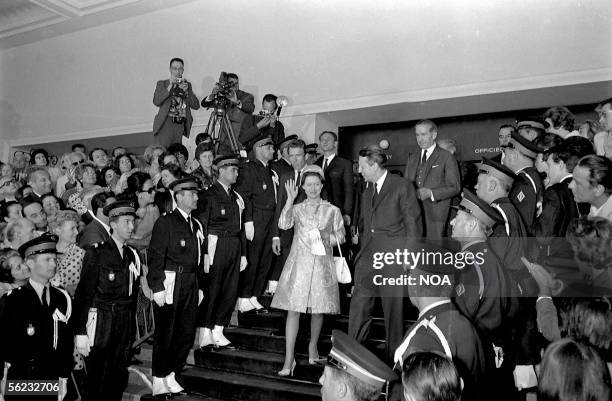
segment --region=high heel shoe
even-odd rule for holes
[[[312,365],[318,365],[326,361],[326,359],[325,358],[321,358],[317,356],[316,358],[310,358],[309,356],[309,364]]]
[[[288,377],[286,376],[292,377],[296,366],[296,361],[294,360],[290,369],[283,369],[277,373],[277,375],[283,377]]]

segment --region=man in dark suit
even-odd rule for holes
[[[263,137],[269,137],[273,140],[274,147],[277,147],[285,137],[284,128],[283,124],[279,121],[276,114],[277,106],[277,97],[272,94],[267,94],[263,97],[262,104],[262,112],[258,115],[247,115],[242,122],[239,132],[235,132],[238,137],[239,142],[248,149],[253,148],[253,142]]]
[[[200,106],[197,98],[193,92],[191,84],[186,80],[182,78],[184,67],[184,61],[179,58],[173,58],[170,62],[170,79],[162,80],[157,81],[156,87],[153,98],[153,104],[160,108],[154,119],[153,130],[154,142],[167,148],[171,143],[180,143],[182,136],[189,137],[193,119],[191,113],[191,109],[197,110]]]
[[[229,103],[229,107],[226,112],[232,128],[234,135],[237,140],[240,134],[243,121],[252,114],[255,108],[253,95],[239,89],[239,79],[236,73],[226,73],[227,82],[231,84],[229,90],[230,96],[226,97]],[[220,139],[219,148],[216,154],[223,155],[233,153],[231,148],[229,139],[226,135],[222,135]],[[202,106],[206,108],[214,106],[214,96],[220,89],[219,85],[215,85],[211,94],[202,100]]]
[[[56,272],[56,251],[57,236],[49,235],[33,239],[25,243],[18,249],[30,271],[30,280],[1,299],[4,305],[0,323],[0,361],[10,363],[6,380],[59,380],[59,394],[32,397],[43,400],[61,400],[66,394],[67,379],[71,373],[74,364],[73,355],[74,346],[72,329],[69,323],[72,308],[70,297],[66,291],[52,286],[49,282]],[[6,399],[22,399],[22,397],[6,395]]]
[[[286,173],[290,173],[294,170],[289,159],[288,150],[289,144],[294,140],[298,139],[298,135],[289,135],[282,140],[277,146],[279,155],[278,159],[274,160],[270,163],[271,167],[277,174],[280,177],[286,174]]]
[[[361,215],[364,230],[360,233],[361,249],[355,260],[355,287],[351,301],[349,319],[349,335],[361,342],[368,338],[375,298],[380,296],[384,313],[386,334],[386,353],[388,361],[392,361],[393,353],[402,340],[404,332],[404,316],[403,299],[405,294],[402,286],[372,286],[372,260],[368,255],[378,252],[381,245],[390,243],[399,239],[405,246],[406,242],[420,238],[422,234],[421,215],[413,184],[404,178],[389,173],[384,166],[388,158],[380,147],[373,145],[359,151],[359,171],[370,185],[364,192],[362,200]]]
[[[276,209],[272,226],[272,249],[276,257],[275,265],[269,279],[269,287],[270,292],[274,292],[277,283],[280,276],[291,247],[293,236],[293,229],[287,230],[279,230],[278,223],[282,209],[287,201],[287,193],[285,187],[285,183],[291,179],[298,183],[301,181],[302,171],[306,165],[305,154],[305,143],[300,139],[295,139],[288,144],[288,154],[292,167],[292,171],[284,174],[279,178]],[[306,195],[300,183],[298,185],[298,194],[294,202],[294,205],[299,203],[306,199]]]
[[[345,226],[350,226],[353,207],[354,195],[353,172],[352,162],[337,155],[337,134],[331,131],[324,131],[319,135],[319,139],[323,152],[323,156],[314,163],[323,168],[325,176],[325,182],[324,186],[326,190],[329,202],[336,206],[340,209],[343,216]]]
[[[501,149],[502,148],[508,145],[512,133],[516,131],[513,125],[507,124],[503,124],[505,125],[500,126],[498,134],[499,145]],[[490,158],[492,160],[500,164],[502,163],[503,151]]]
[[[103,192],[93,196],[91,202],[91,208],[88,212],[92,218],[92,220],[83,230],[78,240],[79,247],[86,248],[98,243],[102,243],[108,241],[110,238],[110,227],[108,224],[108,217],[104,215],[103,208],[115,201],[115,197],[110,192]]]
[[[451,198],[460,193],[461,183],[457,162],[451,153],[436,145],[437,129],[435,123],[429,120],[422,120],[416,124],[415,129],[417,143],[421,149],[420,153],[410,153],[406,162],[405,177],[415,183],[417,188],[417,196],[420,201],[423,213],[424,232],[427,238],[434,239],[442,238],[447,220],[449,215]]]

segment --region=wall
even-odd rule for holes
[[[151,103],[155,80],[167,77],[169,58],[180,55],[186,59],[185,77],[191,80],[198,98],[207,94],[221,70],[239,72],[242,87],[259,99],[268,92],[289,96],[291,103],[285,110],[288,132],[295,131],[314,139],[317,113],[461,95],[474,94],[608,80],[612,78],[610,47],[612,10],[607,0],[577,1],[529,0],[467,1],[463,0],[406,2],[381,0],[374,5],[367,0],[305,1],[262,0],[258,2],[215,0],[192,3],[2,51],[0,55],[0,137],[14,146],[145,132],[150,130],[156,109]],[[206,123],[207,113],[195,112],[196,127]]]

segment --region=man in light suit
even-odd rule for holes
[[[423,120],[416,123],[415,130],[417,142],[421,149],[420,153],[410,153],[407,160],[404,177],[413,181],[417,188],[417,195],[424,215],[423,224],[426,237],[432,239],[438,239],[442,237],[449,214],[451,198],[460,193],[461,183],[457,162],[452,154],[436,145],[437,127],[435,123],[429,120]]]
[[[422,236],[421,215],[413,184],[404,178],[389,173],[384,166],[388,158],[381,148],[375,144],[359,151],[359,171],[370,185],[364,192],[362,197],[361,218],[363,229],[360,233],[362,247],[355,260],[355,287],[351,301],[349,317],[349,335],[363,343],[368,337],[376,297],[380,297],[385,319],[387,363],[392,361],[394,351],[401,343],[404,333],[404,308],[405,286],[384,286],[372,285],[371,275],[373,274],[372,254],[396,243],[403,248]],[[404,273],[400,267],[401,273],[396,269],[385,269],[384,274]]]
[[[182,78],[184,67],[184,61],[179,58],[173,58],[170,62],[170,79],[162,80],[157,81],[156,87],[153,98],[153,104],[160,108],[154,120],[153,127],[154,142],[167,148],[171,143],[181,143],[181,137],[185,135],[188,139],[193,120],[191,113],[191,109],[197,110],[200,106],[197,98],[193,92],[191,84],[186,80]]]

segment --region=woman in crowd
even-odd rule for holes
[[[87,207],[82,203],[81,195],[83,191],[96,187],[97,176],[94,165],[90,163],[85,163],[77,166],[75,170],[76,186],[65,192],[62,198],[65,200],[67,207],[76,210],[80,216],[87,212]]]
[[[2,221],[9,223],[17,220],[21,218],[22,207],[20,203],[16,201],[11,201],[5,202],[0,203],[0,216],[2,217]]]
[[[51,221],[55,219],[58,212],[62,209],[60,201],[56,196],[51,193],[43,195],[41,199],[42,206],[47,216],[48,221]]]
[[[294,201],[298,194],[297,184],[292,180],[286,183],[287,201],[281,213],[278,225],[280,229],[289,229],[294,227],[294,236],[290,252],[282,272],[272,303],[272,307],[287,310],[286,333],[286,351],[283,369],[277,374],[280,376],[291,376],[296,365],[294,353],[296,339],[298,334],[300,313],[311,313],[311,326],[309,348],[309,363],[314,364],[319,357],[317,345],[323,321],[323,314],[336,314],[340,312],[338,283],[334,272],[333,247],[344,242],[345,235],[344,226],[340,210],[328,202],[321,199],[324,176],[321,166],[309,165],[303,171],[301,185],[306,195],[306,200],[294,206]]]
[[[30,270],[16,250],[10,249],[0,250],[0,298],[9,291],[18,287],[26,283],[30,276]]]
[[[119,170],[120,176],[116,185],[113,190],[114,194],[119,194],[126,190],[127,186],[127,178],[134,172],[135,166],[135,162],[131,154],[126,153],[118,156],[115,160],[114,164],[116,169]]]
[[[2,165],[0,167],[0,177],[14,177],[14,170],[11,164],[9,163],[2,163]]]
[[[593,348],[585,344],[566,338],[553,343],[546,350],[542,360],[538,384],[538,401],[609,401],[612,395],[610,374],[606,365],[602,359]]]
[[[51,179],[52,185],[55,186],[58,179],[62,174],[62,172],[59,168],[49,165],[49,157],[48,153],[45,149],[39,148],[41,149],[35,149],[31,151],[30,158],[30,164],[33,165],[46,167]]]
[[[154,203],[155,189],[148,173],[140,172],[136,172],[127,178],[127,189],[120,198],[133,202],[135,206],[137,217],[132,237],[128,244],[135,246],[139,251],[147,248],[150,241],[154,223],[159,218],[160,214],[158,208]]]
[[[113,166],[107,166],[101,170],[101,176],[104,182],[105,186],[111,189],[116,187],[118,181],[120,176],[119,170]]]
[[[57,213],[56,219],[49,222],[49,228],[52,233],[58,236],[58,241],[56,247],[58,252],[57,261],[56,274],[51,280],[51,284],[65,288],[72,297],[80,278],[82,263],[85,251],[76,244],[76,240],[78,233],[78,223],[79,219],[77,215],[74,211],[65,210]]]
[[[417,352],[408,356],[404,363],[402,374],[403,395],[406,401],[460,401],[462,392],[462,382],[458,372],[451,360],[444,356],[436,353],[428,352]]]
[[[167,150],[163,146],[159,145],[149,145],[144,152],[144,159],[147,166],[147,170],[153,182],[153,185],[156,186],[161,177],[160,174],[159,156]]]
[[[213,167],[213,161],[215,156],[214,151],[214,146],[210,143],[201,143],[196,147],[195,156],[196,161],[199,163],[199,167],[192,172],[191,174],[199,179],[203,189],[205,189],[214,184],[218,176],[217,172]]]
[[[183,173],[179,166],[175,164],[170,163],[165,165],[161,169],[161,177],[160,181],[162,188],[168,188],[171,183],[183,177]],[[158,186],[159,189],[159,183]]]

